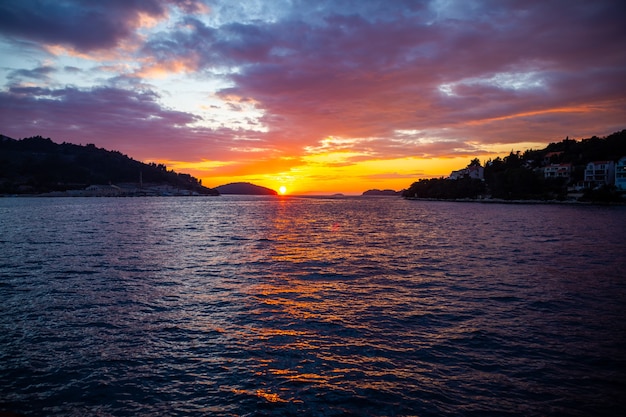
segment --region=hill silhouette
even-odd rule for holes
[[[144,184],[166,186],[170,189],[205,195],[220,195],[216,190],[202,186],[201,181],[188,174],[177,173],[162,164],[139,162],[117,151],[111,151],[99,148],[92,144],[84,146],[67,143],[57,144],[50,139],[39,136],[16,140],[0,135],[0,194],[24,194],[47,193],[57,191],[82,190],[90,186],[129,183],[140,187]]]
[[[607,185],[600,190],[585,188],[583,181],[586,164],[595,161],[617,161],[626,155],[626,129],[601,138],[596,136],[578,141],[567,137],[560,142],[550,144],[541,150],[511,151],[508,156],[487,160],[484,164],[484,180],[469,177],[453,179],[443,178],[420,179],[402,193],[406,197],[445,199],[469,199],[487,196],[492,198],[508,200],[565,200],[570,192],[583,193],[579,200],[588,201],[622,201],[621,192],[616,190],[614,186]],[[568,164],[571,170],[568,178],[545,178],[544,168],[554,164]],[[481,164],[476,158],[468,166]]]
[[[366,191],[361,194],[364,196],[398,196],[402,195],[402,192],[394,191],[396,190],[386,189],[382,190],[378,189],[372,189]]]
[[[238,182],[222,185],[215,188],[220,194],[253,195],[277,195],[278,193],[274,190],[264,187],[245,182]]]

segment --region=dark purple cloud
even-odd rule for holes
[[[70,46],[83,52],[114,47],[123,39],[133,35],[139,14],[155,17],[161,17],[166,13],[168,5],[177,6],[189,12],[197,10],[199,2],[191,0],[131,0],[109,0],[105,1],[93,0],[20,0],[0,2],[0,33],[6,36],[12,36],[50,45],[58,44]]]
[[[145,51],[165,60],[191,56],[200,71],[222,66],[237,66],[240,71],[231,77],[236,86],[221,91],[221,95],[255,99],[267,112],[265,123],[288,136],[307,136],[310,141],[329,135],[356,137],[391,137],[397,129],[441,129],[481,120],[500,120],[522,114],[533,115],[552,109],[586,105],[620,99],[625,96],[626,63],[624,30],[621,18],[624,7],[615,2],[482,2],[467,10],[472,15],[449,18],[433,15],[431,19],[415,19],[416,14],[427,12],[423,2],[410,13],[394,13],[394,7],[371,1],[369,10],[386,10],[378,16],[342,3],[343,7],[325,7],[323,3],[314,8],[311,18],[303,12],[275,22],[228,23],[218,28],[209,27],[197,20],[187,20],[186,30],[167,34],[147,44]],[[446,96],[436,87],[455,82],[452,95]],[[499,75],[508,74],[509,80],[501,85],[493,81]],[[535,80],[524,85],[524,76],[534,74]],[[515,77],[522,79],[515,85]]]
[[[11,81],[18,80],[27,79],[42,80],[44,81],[49,80],[49,75],[55,73],[56,69],[50,66],[43,66],[31,70],[25,69],[14,70],[7,75],[7,79]]]

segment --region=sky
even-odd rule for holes
[[[359,193],[372,188],[402,190],[418,179],[446,176],[477,158],[483,161],[517,150],[539,149],[565,138],[604,136],[626,127],[626,4],[618,0],[198,0],[3,0],[0,4],[0,133],[16,139],[39,135],[60,143],[93,144],[145,162],[158,162],[201,179],[209,187],[242,180],[293,194]]]

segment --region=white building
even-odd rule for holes
[[[615,186],[619,189],[626,190],[626,156],[620,159],[617,163],[615,169]]]
[[[551,178],[564,178],[568,180],[571,178],[571,174],[572,168],[571,164],[551,164],[551,165],[544,167],[544,176],[546,179]]]
[[[484,178],[484,168],[481,166],[472,165],[460,170],[452,171],[449,178],[454,180],[459,179],[466,177],[483,180]]]
[[[584,186],[587,188],[595,188],[604,185],[609,185],[615,183],[615,165],[613,161],[595,161],[587,164],[584,175]]]

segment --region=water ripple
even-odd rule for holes
[[[472,415],[553,416],[618,415],[626,406],[622,396],[626,388],[626,325],[623,319],[626,310],[625,253],[626,212],[623,207],[511,206],[406,201],[397,199],[218,198],[50,199],[0,199],[0,410],[36,416],[216,415],[221,416],[468,416]]]

